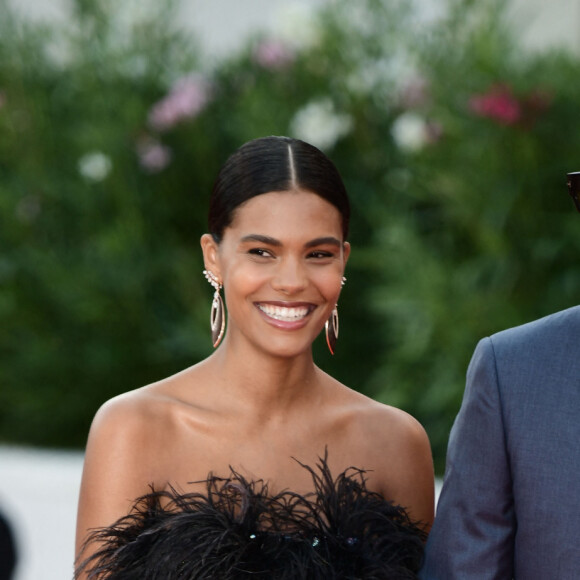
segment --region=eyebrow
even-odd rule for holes
[[[343,246],[340,240],[332,236],[324,237],[317,238],[306,243],[304,247],[309,248],[321,245],[333,245],[339,247]]]
[[[244,236],[241,240],[243,242],[258,242],[273,246],[280,246],[283,244],[278,240],[271,237],[258,234],[252,234]]]
[[[282,246],[282,242],[272,237],[258,234],[245,235],[241,240],[243,242],[258,242],[277,247]],[[304,247],[309,248],[321,245],[333,245],[338,247],[342,247],[342,242],[338,239],[332,236],[327,236],[314,239],[306,243]]]

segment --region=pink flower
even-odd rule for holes
[[[522,109],[520,104],[508,86],[504,85],[493,85],[487,93],[475,95],[470,99],[469,106],[472,112],[479,116],[488,118],[507,126],[516,124],[522,118]]]
[[[167,167],[171,161],[172,157],[172,153],[170,148],[154,139],[149,137],[144,139],[138,144],[137,149],[140,164],[148,173],[158,173]]]
[[[179,123],[183,120],[195,118],[205,107],[209,100],[211,90],[209,81],[199,76],[190,76],[179,79],[170,90],[169,94],[155,104],[152,108],[149,115],[149,122],[152,128],[158,131],[162,132],[170,129]]]
[[[271,39],[261,41],[254,49],[253,57],[255,62],[264,68],[272,70],[278,70],[284,68],[292,63],[294,59],[294,53],[288,46],[281,42],[276,40]]]

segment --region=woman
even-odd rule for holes
[[[210,202],[209,233],[201,237],[206,276],[215,289],[211,318],[215,352],[205,360],[169,378],[112,399],[99,410],[91,428],[86,452],[77,523],[77,554],[81,552],[90,531],[96,528],[78,562],[93,554],[93,559],[77,570],[78,578],[413,578],[421,559],[422,541],[433,519],[433,471],[429,443],[423,428],[405,412],[378,403],[350,389],[320,370],[313,362],[311,344],[325,326],[331,352],[338,333],[337,307],[350,247],[347,241],[349,205],[343,182],[331,161],[318,149],[297,139],[269,137],[248,142],[228,159],[217,177]],[[226,315],[220,292],[223,286],[228,326],[224,333]]]

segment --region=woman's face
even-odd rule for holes
[[[214,272],[223,283],[228,314],[227,339],[231,345],[243,339],[260,349],[281,356],[292,356],[309,349],[314,339],[320,332],[338,300],[345,265],[351,247],[342,240],[342,225],[339,210],[318,195],[302,190],[287,192],[272,192],[251,198],[236,210],[232,223],[225,231],[221,242],[218,246],[208,234],[202,238],[206,267]]]

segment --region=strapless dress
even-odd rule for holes
[[[286,580],[399,580],[416,578],[422,562],[425,534],[417,523],[412,521],[404,508],[367,489],[364,471],[353,467],[333,478],[324,456],[314,467],[301,464],[311,474],[314,492],[303,495],[286,490],[275,494],[270,493],[266,481],[249,481],[233,469],[227,479],[209,475],[202,493],[179,493],[175,488],[150,493],[136,500],[132,511],[113,525],[93,532],[87,543],[97,542],[98,551],[78,567],[75,576],[84,570],[92,580],[247,580],[251,579]]]

